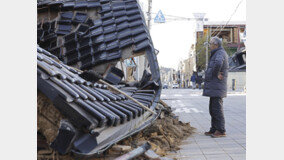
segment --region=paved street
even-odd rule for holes
[[[210,126],[210,117],[208,108],[209,102],[209,98],[201,96],[202,90],[194,89],[196,90],[188,89],[164,89],[162,92],[161,99],[171,106],[175,114],[180,117],[183,122],[190,122],[191,125],[196,128],[196,132],[190,137],[182,143],[181,148],[178,152],[170,155],[167,157],[174,157],[178,159],[189,160],[231,160],[229,159],[238,160],[245,160],[246,154],[246,96],[243,94],[233,93],[229,93],[227,98],[224,99],[224,109],[227,134],[227,137],[219,138],[212,138],[203,134],[204,132],[209,130]]]

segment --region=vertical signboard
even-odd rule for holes
[[[203,31],[204,17],[206,13],[193,13],[194,16],[196,20],[196,32],[200,32]]]

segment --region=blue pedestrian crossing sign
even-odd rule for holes
[[[161,11],[160,9],[159,11],[154,19],[154,23],[165,23],[165,18],[162,12]]]

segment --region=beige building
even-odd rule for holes
[[[227,90],[230,91],[234,90],[233,89],[233,84],[234,84],[236,92],[237,91],[245,92],[246,90],[246,72],[244,71],[239,71],[237,72],[228,72]]]
[[[188,58],[180,62],[181,79],[182,81],[182,87],[188,88],[190,85],[190,79],[194,71],[195,73],[196,69],[196,58],[195,47],[193,43],[190,48]]]

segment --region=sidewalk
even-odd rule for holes
[[[238,160],[245,160],[246,152],[246,107],[245,94],[229,94],[227,98],[224,99],[224,107],[226,126],[227,133],[227,137],[221,138],[212,138],[203,134],[204,132],[209,130],[210,124],[210,117],[208,109],[209,98],[201,96],[201,90],[183,89],[178,89],[176,90],[163,90],[162,97],[166,103],[171,106],[175,114],[181,118],[179,119],[185,122],[190,122],[192,126],[196,128],[196,133],[183,142],[181,146],[181,150],[168,156],[174,158],[188,160],[231,160],[229,159]],[[173,97],[170,100],[169,97]]]

